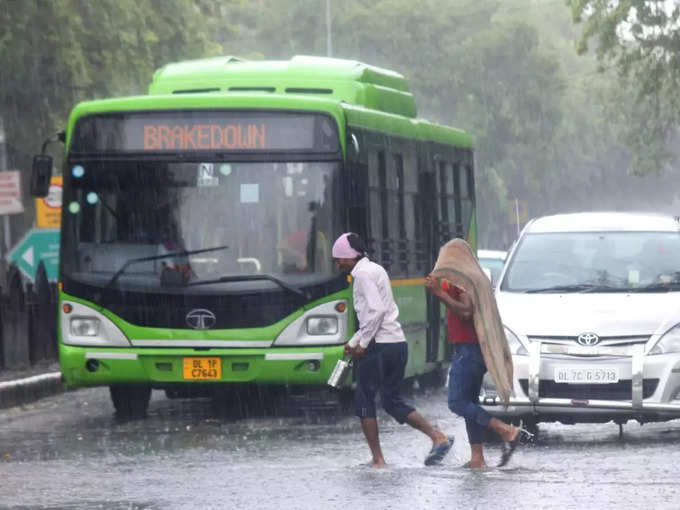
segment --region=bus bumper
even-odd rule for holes
[[[179,383],[193,384],[198,383],[253,383],[272,384],[325,385],[338,359],[342,357],[344,345],[289,348],[246,349],[226,349],[214,348],[198,351],[193,349],[139,348],[133,349],[78,347],[61,344],[60,349],[60,362],[65,384],[70,387],[136,383],[151,384],[154,388],[175,387]],[[217,359],[220,366],[219,377],[212,373],[199,374],[196,378],[184,366],[199,358]]]

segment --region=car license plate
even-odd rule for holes
[[[556,383],[579,384],[609,384],[616,383],[620,380],[617,367],[605,367],[601,366],[595,367],[582,367],[559,366],[554,368],[554,380]]]
[[[199,380],[214,380],[221,379],[221,359],[216,357],[185,357],[183,360],[183,375],[184,379]]]

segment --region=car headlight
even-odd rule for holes
[[[648,354],[654,355],[672,353],[680,353],[680,324],[677,324],[664,333],[656,344]]]
[[[524,346],[519,339],[509,328],[505,327],[504,329],[507,340],[512,355],[528,355],[528,351]]]
[[[337,317],[309,317],[307,320],[307,333],[310,335],[335,335],[338,331],[338,321]]]
[[[77,336],[93,337],[99,335],[100,321],[96,318],[72,318],[70,321],[71,334]]]

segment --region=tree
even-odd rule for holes
[[[3,0],[3,7],[0,11],[0,63],[0,112],[5,124],[9,167],[24,170],[23,183],[28,182],[32,154],[39,152],[43,140],[57,131],[65,128],[69,110],[79,101],[116,95],[144,93],[156,68],[171,61],[205,56],[221,52],[221,48],[210,40],[205,28],[214,26],[207,16],[212,3],[205,0],[197,4],[190,0],[71,0]],[[16,239],[32,224],[32,215],[12,216],[12,239]],[[32,202],[24,185],[24,202],[30,212]]]
[[[116,95],[144,93],[154,70],[167,62],[219,53],[222,48],[209,40],[203,29],[208,24],[201,9],[189,0],[100,0],[94,3],[87,0],[4,0],[11,4],[0,11],[0,23],[4,28],[0,44],[0,112],[5,118],[10,158],[14,165],[25,167],[28,156],[38,149],[43,138],[65,125],[68,112],[78,101]]]
[[[585,24],[578,49],[581,54],[587,53],[590,39],[597,41],[595,52],[604,67],[610,65],[616,68],[623,83],[635,92],[636,101],[622,111],[630,128],[624,134],[626,144],[630,151],[630,169],[635,174],[660,173],[672,158],[669,143],[676,135],[680,119],[680,99],[677,92],[680,86],[680,4],[664,0],[622,0],[615,2],[604,0],[567,0],[575,22]]]

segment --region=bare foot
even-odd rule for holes
[[[433,439],[433,447],[437,446],[441,444],[447,443],[449,440],[448,436],[447,436],[441,432],[438,432],[434,441]]]
[[[506,442],[511,442],[515,440],[520,432],[520,428],[515,426],[511,425],[510,425],[508,429],[502,435],[502,439]]]
[[[469,461],[465,463],[462,467],[468,469],[483,470],[488,469],[488,466],[484,460],[480,460],[482,461]]]
[[[368,462],[359,464],[359,467],[375,468],[382,469],[387,467],[386,461],[382,460],[377,461],[373,460],[366,461]]]
[[[488,467],[484,459],[481,460],[471,461],[469,463],[469,468],[472,469],[479,470],[483,470],[488,469]]]

